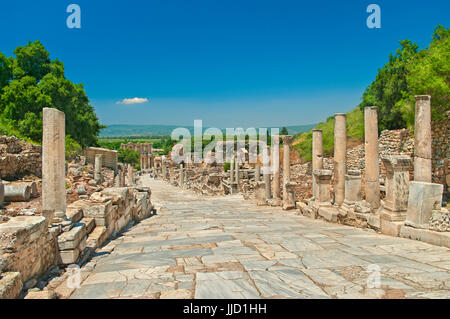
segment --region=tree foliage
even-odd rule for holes
[[[400,41],[400,47],[394,55],[390,55],[387,63],[378,73],[375,80],[364,92],[360,106],[361,110],[367,106],[378,106],[379,130],[412,127],[414,123],[414,96],[426,94],[432,96],[432,115],[435,120],[449,109],[450,79],[450,30],[440,25],[434,31],[430,47],[419,51],[417,45],[409,40]]]
[[[50,60],[49,53],[39,41],[29,42],[25,47],[19,47],[14,50],[15,57],[7,58],[0,52],[0,116],[10,124],[16,127],[21,134],[37,142],[42,140],[42,108],[47,107],[52,107],[64,112],[66,119],[66,133],[82,146],[97,145],[97,136],[102,128],[85,92],[82,84],[75,84],[65,78],[63,62],[56,60]]]
[[[135,165],[140,164],[140,153],[136,151],[129,149],[119,149],[118,158],[119,162],[123,162],[122,163]]]

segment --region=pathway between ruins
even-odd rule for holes
[[[82,268],[82,285],[71,294],[71,298],[431,298],[450,298],[450,255],[447,248],[435,246],[421,242],[381,235],[374,232],[306,218],[298,215],[293,211],[283,211],[279,208],[259,207],[244,201],[238,195],[223,197],[201,197],[188,190],[181,190],[162,181],[151,180],[147,175],[142,178],[144,185],[152,188],[152,201],[158,210],[157,214],[132,227],[99,251],[91,261]],[[377,270],[380,270],[380,288],[376,288],[377,282]]]

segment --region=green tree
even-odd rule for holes
[[[55,108],[64,112],[66,117],[66,133],[82,146],[97,145],[97,136],[102,128],[85,92],[82,84],[75,84],[65,78],[63,62],[56,60],[50,60],[49,53],[39,41],[30,42],[24,47],[19,47],[14,50],[15,57],[7,59],[0,52],[0,115],[12,126],[17,127],[20,134],[37,142],[41,142],[42,134],[42,108],[47,107]]]
[[[140,153],[136,151],[129,149],[119,149],[118,158],[119,162],[121,162],[127,164],[137,165],[140,164]]]
[[[280,132],[280,135],[289,135],[288,131],[286,127],[283,127]]]

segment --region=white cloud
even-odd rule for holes
[[[133,104],[139,104],[148,102],[148,99],[146,98],[142,98],[134,97],[136,98],[132,98],[128,99],[126,98],[121,101],[118,101],[117,104],[128,104],[126,105]]]

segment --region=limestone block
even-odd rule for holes
[[[440,210],[441,206],[443,190],[443,185],[431,183],[412,181],[409,184],[409,191],[407,215],[405,223],[407,225],[418,228],[429,228],[429,221],[433,210]]]
[[[73,227],[72,229],[67,232],[62,233],[58,238],[58,246],[60,250],[68,250],[77,248],[81,241],[86,235],[86,225],[83,223],[76,223]]]
[[[333,207],[320,207],[318,210],[318,215],[322,217],[326,220],[332,222],[337,223],[338,219],[339,212],[337,208]]]
[[[44,290],[42,291],[29,291],[25,297],[24,299],[56,299],[56,293],[51,290]]]
[[[95,227],[95,220],[96,219],[92,218],[85,217],[80,220],[80,222],[85,224],[86,226],[86,234],[90,234]]]
[[[60,257],[60,264],[66,265],[75,264],[77,261],[80,254],[79,248],[78,250],[76,247],[76,249],[60,251],[59,253]]]
[[[401,228],[404,224],[404,222],[394,222],[383,219],[381,219],[381,229],[380,229],[382,234],[393,236],[397,237],[400,236],[400,232]]]
[[[12,218],[7,222],[0,225],[0,234],[2,234],[0,241],[0,248],[6,249],[15,250],[23,243],[32,241],[38,238],[44,234],[47,230],[47,224],[46,219],[42,216],[18,216]]]
[[[18,272],[7,272],[1,274],[0,283],[0,299],[16,299],[20,295],[22,288],[23,284],[21,278],[21,274]]]
[[[403,225],[400,230],[400,237],[421,241],[436,245],[450,248],[450,232],[438,232],[427,229],[421,229],[410,227],[407,225]]]
[[[112,205],[112,201],[109,201],[105,203],[89,203],[89,205],[82,208],[83,210],[84,216],[87,217],[94,218],[95,220],[96,225],[101,226],[108,226],[112,220],[113,216],[111,216]]]
[[[106,227],[102,226],[97,226],[88,237],[87,240],[87,244],[89,247],[93,247],[95,249],[101,247],[108,237]]]
[[[75,207],[70,205],[67,207],[66,216],[74,223],[76,223],[80,221],[83,217],[83,210],[79,207]]]
[[[429,224],[429,228],[432,230],[443,232],[448,231],[450,231],[450,213],[446,208],[442,208],[440,211],[436,210],[432,210],[432,215],[430,218]]]

